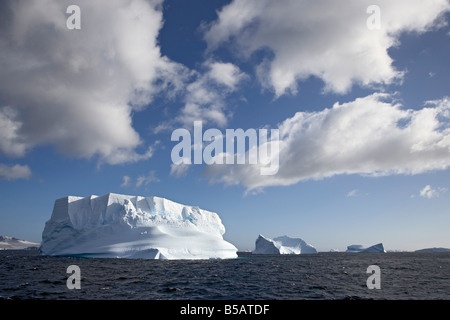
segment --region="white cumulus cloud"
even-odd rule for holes
[[[294,116],[283,121],[280,125],[279,158],[280,164],[278,173],[271,176],[260,175],[260,165],[211,165],[206,168],[206,172],[212,180],[230,184],[243,184],[249,191],[270,186],[291,185],[301,181],[331,177],[335,175],[354,174],[369,176],[380,176],[396,174],[417,174],[433,170],[441,170],[450,167],[450,100],[446,98],[437,101],[427,102],[425,107],[417,110],[405,108],[395,101],[395,97],[387,94],[374,94],[349,102],[336,104],[331,108],[315,112],[298,112]]]
[[[8,180],[10,181],[20,179],[29,179],[31,176],[31,169],[26,165],[21,165],[17,164],[13,166],[9,166],[4,164],[0,164],[0,180]]]
[[[247,77],[238,67],[231,63],[215,62],[208,62],[210,69],[208,73],[209,78],[220,84],[224,85],[231,90],[234,90],[239,83]]]
[[[193,122],[202,119],[205,123],[209,122],[219,126],[223,127],[227,124],[230,114],[225,101],[228,95],[237,90],[237,85],[246,79],[247,75],[241,71],[238,67],[230,63],[207,60],[203,65],[205,72],[195,72],[195,80],[188,84],[185,91],[184,98],[185,104],[175,121],[183,124],[192,126]]]
[[[53,0],[41,1],[5,0],[0,2],[0,133],[2,137],[0,144],[0,152],[12,156],[22,156],[34,146],[52,144],[62,153],[70,156],[87,158],[98,156],[100,162],[114,164],[139,161],[152,156],[151,149],[147,148],[132,124],[132,112],[140,110],[153,100],[154,95],[166,88],[180,86],[183,71],[183,67],[162,56],[156,39],[163,24],[161,1],[157,0],[87,0],[67,1]],[[73,3],[81,8],[81,30],[69,30],[66,26],[66,8]]]
[[[420,192],[420,196],[429,199],[436,198],[440,196],[440,194],[441,194],[447,191],[447,188],[437,187],[439,188],[433,188],[429,185],[426,185]]]
[[[440,17],[450,9],[448,0],[376,0],[349,0],[344,2],[332,0],[278,0],[234,0],[218,12],[218,19],[208,26],[204,36],[211,52],[223,44],[233,45],[233,51],[247,58],[251,57],[253,53],[267,49],[270,53],[257,65],[257,74],[262,85],[274,91],[277,97],[288,92],[297,93],[297,82],[313,76],[322,79],[325,84],[325,90],[340,93],[348,92],[354,84],[365,86],[391,83],[403,78],[403,70],[396,70],[388,53],[388,49],[398,44],[399,35],[403,32],[423,32],[443,25]],[[379,6],[381,13],[381,29],[371,31],[367,26],[367,21],[370,17],[366,9],[374,4]]]

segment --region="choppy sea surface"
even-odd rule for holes
[[[230,300],[300,300],[309,299],[330,300],[339,299],[446,300],[450,299],[450,253],[411,253],[407,252],[377,253],[321,253],[314,255],[253,255],[249,253],[239,253],[239,258],[226,260],[161,260],[93,259],[70,257],[56,257],[40,256],[37,251],[16,250],[0,250],[0,299],[71,299],[108,300],[112,299],[129,300],[173,300],[219,299]],[[81,269],[80,289],[68,289],[67,284],[68,277],[67,267],[75,264]],[[371,274],[367,273],[367,269],[371,264],[380,267],[380,289],[368,289],[367,281]]]

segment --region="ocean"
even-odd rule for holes
[[[321,253],[313,255],[254,255],[240,251],[238,259],[220,260],[153,260],[107,259],[41,256],[37,251],[17,250],[0,250],[0,299],[79,300],[343,300],[367,299],[410,300],[448,300],[450,296],[450,253],[425,253],[403,252],[377,253]],[[69,289],[67,283],[72,274],[67,273],[67,268],[74,265],[79,267],[79,281],[80,289]],[[368,273],[369,266],[378,266],[379,274]],[[377,282],[379,289],[369,287]]]

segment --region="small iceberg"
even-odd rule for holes
[[[433,248],[428,248],[417,250],[414,252],[425,253],[435,253],[450,252],[450,250],[449,248],[435,247]]]
[[[39,243],[32,242],[24,240],[19,239],[15,237],[5,236],[0,236],[0,250],[37,250],[40,245]]]
[[[348,246],[346,252],[349,253],[361,252],[376,253],[386,253],[386,251],[382,243],[377,243],[379,244],[376,244],[367,248],[365,248],[361,245],[352,245]]]
[[[299,238],[291,238],[287,236],[283,236],[277,237],[273,239],[267,238],[260,234],[255,242],[255,250],[251,253],[256,254],[316,254],[317,250],[311,245],[307,243],[303,240]]]

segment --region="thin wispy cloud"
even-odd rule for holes
[[[355,197],[359,195],[359,191],[357,189],[353,189],[355,190],[350,190],[352,191],[348,192],[347,197]]]
[[[171,166],[170,175],[178,178],[181,177],[186,176],[189,169],[191,165],[187,164],[171,164]]]
[[[140,176],[137,179],[136,183],[136,187],[146,186],[150,184],[150,183],[159,182],[160,180],[160,179],[156,177],[156,172],[153,170],[146,175]]]
[[[126,175],[124,176],[123,177],[123,181],[121,185],[122,189],[123,188],[130,186],[132,178]]]

